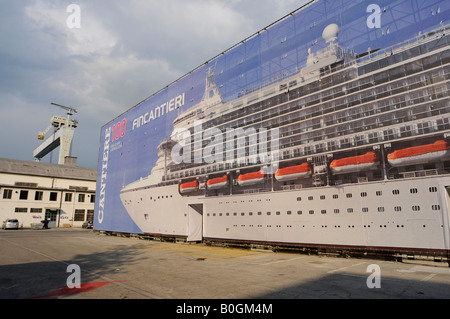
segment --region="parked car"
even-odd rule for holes
[[[3,220],[2,229],[18,229],[19,227],[19,221],[16,219],[6,219],[4,222]]]
[[[82,228],[91,229],[93,228],[93,221],[86,221],[88,222],[84,222],[82,226]]]

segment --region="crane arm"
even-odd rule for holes
[[[62,108],[66,110],[68,115],[73,115],[73,114],[78,112],[78,110],[74,108],[62,105],[55,103],[52,102],[51,104]]]
[[[53,126],[53,124],[50,124],[44,131],[40,132],[39,132],[38,136],[38,140],[44,140],[45,135]]]

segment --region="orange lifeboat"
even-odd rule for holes
[[[305,178],[310,177],[311,173],[311,168],[309,164],[307,163],[302,163],[304,164],[278,169],[275,174],[275,177],[277,181],[286,181],[295,180],[301,178]]]
[[[330,163],[330,168],[333,174],[341,174],[357,172],[364,170],[369,170],[378,168],[379,161],[377,156],[375,152],[370,151],[363,155],[334,160]]]
[[[228,184],[228,177],[229,176],[225,175],[222,177],[210,179],[207,182],[207,188],[211,190],[214,190],[223,188],[227,186]]]
[[[407,148],[395,151],[387,155],[388,162],[395,167],[397,166],[412,165],[437,161],[449,158],[450,154],[449,148],[447,142],[443,140],[439,140],[434,143],[425,145]]]
[[[180,193],[184,194],[187,193],[193,192],[198,190],[199,184],[197,180],[194,181],[180,184]]]
[[[260,170],[260,171],[253,173],[242,174],[238,176],[238,179],[237,179],[239,186],[245,186],[252,185],[260,183],[264,181],[264,174],[263,170]]]

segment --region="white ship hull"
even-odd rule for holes
[[[202,196],[184,197],[179,194],[176,185],[140,189],[121,193],[121,198],[131,217],[144,233],[185,237],[189,240],[198,240],[207,239],[284,244],[286,245],[340,247],[381,250],[437,252],[449,251],[449,237],[448,195],[446,187],[450,186],[449,176],[437,176],[426,178],[376,182],[338,186],[329,186],[298,190],[239,195],[206,197]],[[194,205],[203,207],[201,212],[191,209]],[[193,239],[193,233],[201,234]]]

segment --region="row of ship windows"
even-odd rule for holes
[[[429,187],[428,189],[430,193],[434,193],[438,191],[438,187]],[[410,193],[413,194],[418,194],[419,192],[417,188],[410,188]],[[400,195],[400,190],[396,189],[395,189],[391,191],[393,195]],[[383,191],[379,190],[375,192],[376,196],[381,196],[383,195]],[[365,192],[361,192],[360,195],[362,197],[367,197],[369,193]],[[345,194],[346,198],[352,198],[354,194],[350,193],[346,193],[348,194]],[[339,199],[339,194],[333,194],[332,197],[334,199]],[[319,195],[321,200],[325,200],[327,196],[323,195]],[[307,199],[310,200],[314,200],[314,196],[308,196]],[[227,201],[225,202],[219,202],[219,204],[228,204],[231,202]],[[302,201],[302,197],[297,197],[297,201]],[[263,200],[259,199],[258,198],[257,202],[261,202]],[[246,201],[242,200],[239,202],[243,203]],[[266,199],[266,201],[270,201],[270,199]],[[249,200],[249,202],[253,202],[253,200]],[[237,201],[233,201],[233,203],[237,203]]]
[[[410,191],[411,194],[418,194],[418,189],[416,188],[411,188]],[[400,190],[396,189],[395,189],[391,191],[393,195],[400,195]],[[437,191],[437,187],[429,187],[429,192],[433,193]],[[382,196],[384,192],[380,191],[375,191],[376,196]],[[367,197],[369,193],[365,192],[361,192],[360,195],[362,197]],[[351,198],[353,197],[353,193],[347,193],[345,198]],[[336,194],[333,194],[332,198],[334,199],[338,199],[340,195]],[[325,195],[321,195],[319,199],[324,200],[326,199]],[[308,200],[312,200],[315,198],[312,196],[308,196]],[[301,201],[302,199],[301,197],[297,197],[297,201]]]
[[[232,213],[226,212],[228,213],[207,213],[207,216],[230,216],[231,214],[234,216],[238,216],[237,212]],[[433,211],[440,211],[441,207],[438,203],[430,206]],[[414,205],[411,207],[412,211],[421,211],[421,207],[418,205]],[[394,206],[394,212],[402,212],[402,206]],[[369,207],[362,207],[361,212],[369,212]],[[379,212],[385,212],[385,207],[378,207],[377,210]],[[346,211],[348,213],[353,213],[355,209],[351,208],[347,208]],[[337,208],[333,210],[333,213],[337,214],[341,212],[341,210]],[[327,214],[327,209],[323,209],[319,211],[322,214]],[[315,210],[308,210],[308,214],[312,215],[315,214]],[[296,215],[302,215],[304,211],[298,210]],[[288,215],[292,215],[292,211],[289,210],[285,212]],[[274,215],[281,215],[281,211],[276,211]],[[248,216],[253,216],[254,214],[253,212],[248,212]],[[259,217],[263,213],[260,211],[256,213]],[[265,213],[268,216],[272,215],[271,211]],[[244,216],[247,214],[241,211],[240,216]]]
[[[355,225],[349,225],[345,226],[337,225],[333,225],[335,226],[330,226],[330,228],[356,228]],[[249,224],[251,225],[240,224],[242,225],[234,224],[233,226],[234,228],[241,227],[241,228],[248,227],[250,228],[255,227],[255,225]],[[283,226],[279,224],[275,225],[273,225],[268,224],[264,227],[268,228],[272,228],[272,226],[276,228],[282,228]],[[316,225],[300,225],[300,228],[305,228],[309,226],[309,227],[316,228]],[[388,224],[381,224],[377,226],[379,227],[377,228],[388,228]],[[394,228],[405,228],[405,224],[398,224],[394,226],[396,227]],[[374,225],[363,225],[363,228],[372,228],[370,227]],[[329,228],[328,225],[320,225],[320,228]],[[261,228],[265,226],[261,224],[257,225],[256,226],[257,228]],[[291,228],[294,226],[290,225],[286,225],[285,227],[287,228]],[[422,228],[426,228],[427,226],[428,225],[422,224]],[[443,225],[440,226],[443,227]]]
[[[404,96],[393,99],[386,99],[382,101],[377,101],[378,111],[373,110],[369,112],[354,110],[344,110],[340,119],[336,117],[336,113],[327,119],[322,117],[316,119],[303,122],[311,117],[315,117],[313,112],[306,110],[291,113],[282,117],[277,117],[283,112],[279,110],[274,114],[270,111],[266,111],[266,115],[259,114],[260,118],[259,121],[263,121],[266,117],[271,119],[262,124],[263,127],[276,127],[287,123],[296,122],[293,126],[286,126],[282,127],[280,132],[282,137],[286,135],[297,135],[280,141],[280,149],[293,146],[308,144],[311,142],[349,134],[370,128],[384,127],[398,123],[399,121],[404,122],[430,116],[430,112],[434,112],[433,115],[447,113],[445,101],[432,106],[426,105],[419,105],[414,107],[409,113],[402,110],[395,112],[395,117],[391,114],[375,117],[367,116],[380,112],[390,111],[410,105],[426,102],[430,99],[436,100],[448,94],[448,90],[445,84],[437,88],[425,88],[422,93],[412,92],[408,97],[408,101]],[[235,122],[224,124],[217,126],[219,129],[227,127],[241,127],[245,123],[251,123],[258,122],[255,118],[255,110],[252,109],[250,118],[241,119]],[[417,131],[408,126],[405,128],[407,136],[422,134],[426,133],[430,130],[441,130],[439,122],[436,126],[423,128],[419,127]],[[319,103],[317,114],[324,114],[325,110],[323,105]],[[349,103],[347,96],[342,103],[342,108],[349,108]],[[314,133],[308,133],[308,136],[302,136],[301,133],[310,131],[318,128],[322,128]],[[354,95],[355,105],[361,103],[363,99]],[[361,139],[358,145],[372,143],[366,139]],[[417,83],[424,83],[423,75],[416,79]],[[388,131],[386,131],[385,141],[392,139]],[[331,124],[332,125],[331,132],[328,128],[324,133],[323,128]],[[373,99],[375,94],[369,91],[365,93]],[[341,122],[347,122],[339,127],[334,124]],[[421,96],[416,99],[411,96],[418,93]],[[390,106],[380,106],[382,102],[388,103]],[[301,112],[312,112],[304,115],[300,116]],[[334,105],[332,110],[337,110],[340,108]],[[287,111],[294,111],[292,107],[288,107]],[[402,138],[404,134],[400,133],[396,134]],[[186,168],[194,167],[191,165],[185,165]],[[392,89],[386,89],[386,92],[392,92]],[[308,155],[306,148],[303,155]],[[371,108],[374,106],[365,106],[363,108]],[[423,124],[418,124],[419,126],[428,125],[428,123]],[[345,144],[338,148],[346,148]],[[171,175],[171,179],[179,177]],[[357,120],[350,123],[350,119]],[[442,69],[435,72],[444,72]],[[296,119],[297,112],[300,117]],[[365,120],[357,119],[361,117]],[[278,123],[280,120],[284,124]],[[422,129],[426,131],[421,133]],[[443,76],[440,81],[444,80]]]
[[[206,123],[204,129],[215,126],[222,130],[227,126],[240,126],[244,123],[252,123],[286,113],[299,108],[309,107],[314,105],[319,107],[323,110],[327,109],[327,105],[331,105],[331,102],[326,102],[334,99],[336,106],[341,100],[346,102],[339,103],[348,106],[348,99],[353,99],[363,103],[369,98],[373,99],[387,96],[390,94],[396,94],[400,92],[415,88],[414,84],[423,85],[434,83],[433,79],[437,77],[434,73],[445,72],[439,69],[432,74],[420,74],[416,76],[394,82],[389,82],[399,78],[403,78],[406,74],[400,74],[393,71],[384,72],[377,76],[365,78],[362,84],[358,81],[354,81],[348,84],[341,85],[331,89],[311,95],[283,105],[277,106],[287,101],[285,95],[280,95],[256,104],[253,104],[245,109],[240,109],[232,113],[223,115],[223,119],[226,123],[217,126],[217,122],[213,120]],[[290,100],[298,98],[306,93],[304,92],[294,96],[290,96]],[[374,86],[379,84],[384,84],[374,89],[363,90],[369,87]],[[420,68],[408,75],[424,70]],[[308,115],[313,112],[308,110],[303,112]],[[342,79],[342,75],[335,77],[340,80]],[[355,94],[350,94],[356,91],[362,91]],[[336,84],[341,81],[331,81]],[[387,79],[390,74],[392,79]],[[324,78],[322,82],[330,78]],[[385,95],[379,96],[382,92]],[[266,109],[270,107],[274,107],[271,109]]]
[[[354,124],[362,126],[368,115],[373,115],[416,104],[438,99],[447,96],[448,90],[448,84],[441,84],[412,92],[407,95],[388,99],[381,100],[381,98],[388,97],[390,92],[392,95],[393,89],[390,83],[380,92],[376,89],[366,90],[366,92],[348,96],[341,92],[345,96],[332,102],[321,103],[321,99],[317,100],[318,106],[303,111],[301,105],[304,104],[299,101],[289,107],[289,104],[257,114],[255,109],[251,109],[244,114],[251,114],[251,116],[232,122],[219,125],[217,128],[222,131],[229,127],[243,127],[243,126],[261,122],[261,127],[281,127],[280,133],[282,137],[286,135],[293,135],[304,132],[308,132],[315,129],[330,126],[337,127],[335,124],[357,119],[364,118],[364,122],[359,120]],[[433,111],[436,108],[425,106],[415,106],[412,111],[413,115]],[[428,83],[437,83],[445,80],[445,70],[437,70],[440,78]],[[397,87],[395,94],[411,89],[403,79],[400,92]],[[425,85],[426,79],[423,75],[415,78],[414,82],[420,85]],[[375,104],[362,106],[358,109],[354,108],[350,110],[348,108],[363,103],[377,100]],[[397,119],[401,116],[407,116],[403,111],[395,116],[389,115],[388,119]],[[333,130],[343,136],[342,128]],[[286,124],[295,122],[295,126],[284,126]],[[204,127],[205,131],[208,127],[216,126],[211,124]],[[386,119],[382,117],[377,121],[381,122]],[[368,121],[372,124],[376,121],[372,119]],[[324,135],[321,131],[318,136]],[[325,135],[329,135],[329,131]]]

